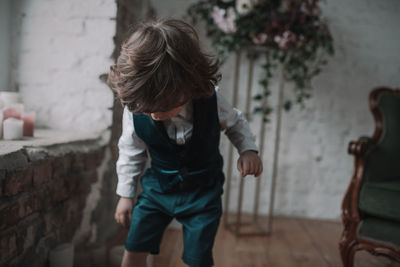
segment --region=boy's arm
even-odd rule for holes
[[[243,178],[247,175],[254,175],[255,177],[259,177],[263,170],[263,165],[259,156],[257,155],[258,149],[255,143],[255,136],[250,130],[248,123],[239,110],[234,108],[216,91],[218,107],[218,113],[221,126],[230,140],[237,149],[240,155],[240,156],[237,162],[237,168]]]
[[[116,165],[116,169],[118,177],[118,182],[116,192],[116,194],[122,197],[134,198],[136,195],[137,182],[145,167],[147,159],[146,145],[135,133],[134,128],[132,114],[125,105],[123,113],[122,133],[118,143],[119,155]]]
[[[229,139],[236,148],[239,154],[241,154],[246,151],[250,150],[254,151],[258,153],[258,149],[255,143],[255,135],[251,131],[248,123],[239,109],[233,108],[223,96],[219,93],[217,88],[216,92],[217,96],[218,112],[221,128],[225,133]]]

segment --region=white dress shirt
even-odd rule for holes
[[[116,169],[118,177],[118,181],[116,193],[122,197],[134,198],[136,195],[137,182],[145,168],[147,160],[147,149],[146,145],[135,133],[132,114],[125,105],[123,113],[122,133],[118,143],[119,151],[119,157],[116,163]],[[218,114],[221,128],[240,154],[248,150],[258,151],[255,141],[255,137],[250,130],[249,126],[242,114],[238,109],[232,107],[218,91],[218,86],[216,90],[218,110]],[[192,103],[190,100],[185,106],[179,114],[163,122],[167,132],[168,136],[178,144],[184,144],[191,137],[193,128],[192,119]]]

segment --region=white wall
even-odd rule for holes
[[[4,91],[8,89],[9,61],[9,42],[10,38],[9,23],[9,0],[2,0],[0,3],[0,91]]]
[[[399,32],[400,22],[400,2],[396,0],[381,1],[355,0],[350,2],[343,0],[323,1],[322,10],[327,19],[335,41],[336,56],[329,60],[329,64],[314,81],[314,94],[304,110],[297,107],[283,116],[281,145],[275,210],[277,214],[294,216],[339,219],[341,202],[353,171],[353,158],[347,154],[348,141],[356,139],[361,135],[371,135],[374,129],[373,118],[369,111],[367,99],[370,91],[375,86],[384,85],[398,87],[400,83],[400,36]],[[266,214],[269,203],[269,186],[272,170],[272,158],[275,127],[274,113],[273,120],[267,127],[264,166],[265,170],[262,179],[263,196],[260,210]],[[189,4],[195,1],[169,0],[151,0],[160,17],[181,17]],[[223,79],[221,86],[224,95],[231,100],[234,57],[231,57],[222,69]],[[253,192],[253,178],[247,178],[245,209],[251,212]],[[246,76],[242,78],[239,108],[244,109]],[[236,206],[237,188],[239,177],[234,169],[234,186],[231,205]],[[258,135],[259,121],[252,121],[251,126]],[[227,152],[227,142],[224,138],[221,151]],[[276,92],[271,96],[271,103],[276,103]],[[197,27],[204,39],[204,29]],[[241,67],[246,71],[246,61]],[[274,90],[278,89],[275,83]],[[286,89],[287,95],[291,93]]]
[[[112,111],[113,97],[111,92],[106,85],[99,80],[99,75],[106,73],[113,61],[110,57],[114,48],[113,38],[115,31],[116,3],[112,0],[95,0],[83,1],[75,0],[69,1],[20,0],[12,2],[12,42],[13,46],[11,72],[11,84],[13,88],[18,88],[22,95],[27,109],[36,110],[38,118],[38,126],[62,129],[74,129],[84,131],[102,131],[111,125]]]

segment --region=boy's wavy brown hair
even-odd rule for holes
[[[183,104],[189,100],[214,95],[215,87],[221,77],[218,71],[218,60],[214,62],[212,57],[202,52],[200,48],[198,35],[192,26],[180,20],[163,20],[142,23],[138,24],[132,35],[124,42],[116,64],[112,65],[108,76],[108,84],[117,94],[123,105],[127,105],[128,109],[134,113],[147,113],[167,111]]]

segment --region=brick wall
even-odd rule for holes
[[[0,170],[0,266],[45,266],[49,251],[56,246],[64,242],[71,242],[73,237],[80,225],[83,217],[83,212],[92,184],[99,179],[97,169],[104,159],[105,148],[103,147],[87,153],[71,153],[30,162],[26,166],[16,169]]]

